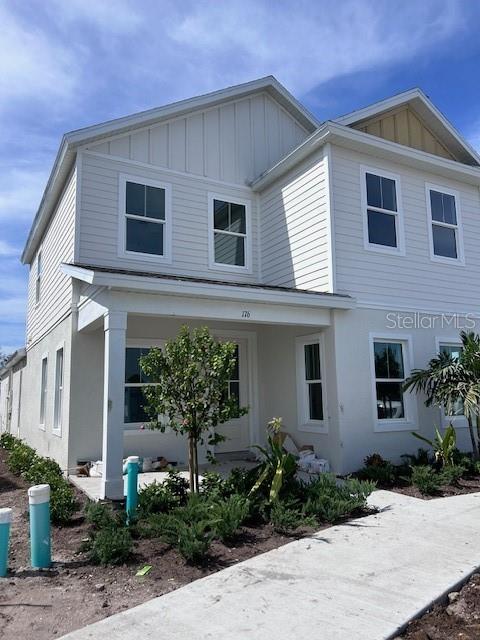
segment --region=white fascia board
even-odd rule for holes
[[[391,161],[415,167],[454,179],[460,180],[476,186],[480,186],[480,167],[475,167],[437,156],[371,135],[332,121],[328,121],[295,149],[270,169],[253,181],[250,185],[254,191],[261,191],[320,147],[329,142],[361,152],[373,154],[377,157],[383,157]]]
[[[69,265],[61,265],[62,271],[72,277],[97,286],[118,290],[151,292],[167,295],[189,296],[215,299],[260,302],[268,304],[291,305],[315,308],[342,309],[353,309],[356,305],[356,300],[350,297],[317,293],[308,293],[284,290],[274,290],[244,286],[240,287],[233,285],[158,278],[148,276],[130,275],[102,272]]]
[[[340,117],[332,119],[332,121],[347,126],[375,116],[376,115],[395,108],[416,98],[424,95],[419,88],[414,88],[401,93],[400,93],[357,110],[348,113]]]

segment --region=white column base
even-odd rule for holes
[[[121,481],[117,479],[112,480],[104,479],[102,477],[101,499],[118,500],[124,500],[124,486],[123,477]]]

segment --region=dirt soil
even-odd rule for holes
[[[480,492],[480,475],[466,478],[461,478],[456,485],[448,485],[443,487],[434,495],[423,495],[415,486],[411,485],[388,487],[386,486],[382,488],[409,496],[427,500],[441,497],[445,497]]]
[[[107,568],[91,565],[83,552],[79,551],[82,541],[87,537],[88,527],[82,516],[82,510],[69,526],[52,528],[52,545],[53,567],[46,571],[32,570],[29,566],[29,537],[27,483],[8,472],[5,463],[7,453],[0,447],[0,507],[12,507],[14,512],[11,536],[8,577],[0,580],[0,640],[49,640],[176,589],[188,583],[236,563],[290,542],[292,538],[275,534],[270,525],[256,528],[245,527],[235,546],[227,547],[220,543],[213,543],[209,561],[202,567],[189,566],[178,553],[157,540],[136,540],[135,556],[129,564]],[[150,573],[144,577],[136,577],[135,572],[146,564],[153,565]],[[85,497],[78,492],[78,501],[85,504]]]
[[[409,625],[407,631],[395,640],[413,640],[478,640],[480,636],[480,573],[473,575],[460,592],[449,594],[447,602],[437,605],[429,612]]]

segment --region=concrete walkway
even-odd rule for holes
[[[394,637],[398,629],[444,593],[450,591],[480,565],[480,493],[426,501],[379,490],[372,495],[370,503],[382,509],[380,513],[321,531],[311,538],[299,540],[199,580],[177,590],[65,636],[70,640],[123,640],[128,638],[182,640],[246,639],[271,640],[379,640]]]

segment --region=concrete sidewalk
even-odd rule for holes
[[[371,503],[383,510],[377,514],[324,530],[312,537],[296,541],[192,583],[177,590],[65,636],[68,640],[140,638],[144,640],[211,640],[221,638],[232,640],[258,639],[263,640],[379,640],[394,637],[398,629],[442,594],[450,590],[480,565],[480,493],[426,501],[379,490],[372,495]]]

